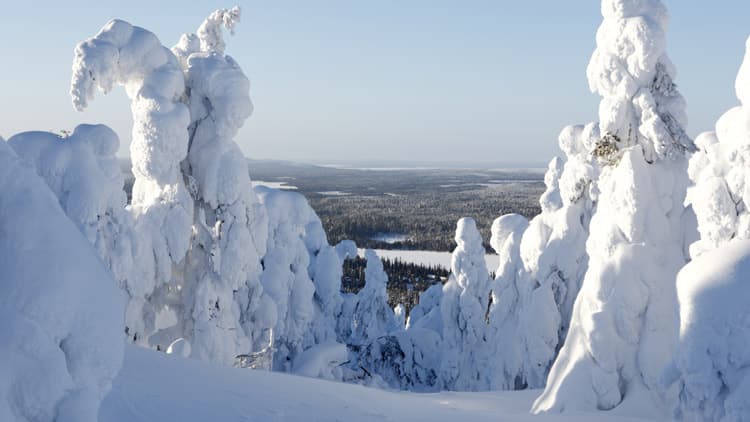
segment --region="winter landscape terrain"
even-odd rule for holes
[[[115,18],[75,46],[69,92],[75,110],[96,107],[97,96],[123,87],[131,104],[130,173],[124,173],[117,152],[122,141],[108,125],[82,123],[68,133],[22,132],[0,140],[0,270],[0,421],[86,421],[424,420],[675,420],[750,421],[750,283],[750,109],[750,52],[746,55],[733,84],[739,104],[723,113],[712,130],[693,138],[687,132],[688,105],[675,83],[676,67],[667,54],[668,13],[661,0],[601,0],[602,19],[586,74],[591,91],[601,98],[592,123],[563,127],[558,139],[563,156],[550,159],[543,175],[533,170],[361,169],[271,164],[248,160],[237,145],[237,133],[253,112],[249,79],[227,45],[242,16],[239,7],[215,10],[170,48],[147,29]],[[421,265],[450,267],[417,289],[417,301],[393,303],[389,275],[409,253]],[[387,214],[394,197],[408,196],[415,209]],[[433,237],[418,237],[428,226],[439,226]],[[445,224],[450,224],[453,239],[445,241]]]

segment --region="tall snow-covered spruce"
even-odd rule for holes
[[[276,323],[269,297],[263,293],[261,282],[261,258],[266,251],[267,219],[264,209],[251,189],[246,159],[233,139],[253,109],[249,94],[249,82],[239,66],[230,56],[224,54],[223,27],[233,31],[241,16],[238,7],[229,10],[221,9],[214,12],[201,24],[195,34],[184,34],[172,50],[185,72],[187,102],[190,113],[188,156],[181,169],[194,203],[192,239],[185,266],[183,287],[180,291],[182,307],[180,313],[181,331],[191,343],[193,355],[204,360],[231,364],[237,356],[261,349],[268,340],[267,332]]]
[[[600,166],[597,207],[590,223],[590,234],[586,244],[589,265],[573,309],[570,327],[563,347],[550,372],[545,390],[534,404],[533,412],[572,410],[610,409],[619,406],[626,412],[648,413],[644,408],[628,408],[628,398],[653,398],[652,416],[663,416],[673,397],[669,393],[659,398],[660,377],[673,352],[672,322],[675,310],[675,276],[687,260],[686,245],[695,230],[692,211],[683,205],[687,183],[687,154],[695,148],[684,130],[686,121],[684,100],[671,80],[675,71],[665,52],[666,8],[657,0],[603,0],[601,9],[604,19],[597,33],[597,46],[587,70],[590,88],[603,97],[599,109],[599,137],[590,151]]]

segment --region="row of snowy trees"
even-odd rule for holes
[[[573,410],[613,410],[635,416],[708,420],[744,420],[750,418],[750,381],[745,369],[750,362],[750,320],[744,298],[749,291],[750,239],[749,116],[746,104],[750,98],[750,52],[736,77],[736,91],[741,103],[719,119],[715,132],[702,133],[694,143],[686,133],[685,102],[673,81],[675,70],[666,53],[667,10],[659,0],[602,0],[603,22],[597,34],[597,46],[587,70],[591,90],[601,96],[598,122],[564,128],[558,140],[567,159],[552,159],[545,178],[547,189],[540,199],[542,213],[530,221],[519,215],[504,215],[493,223],[491,244],[501,258],[495,279],[491,281],[484,267],[482,241],[471,219],[459,220],[451,277],[446,286],[434,286],[422,294],[405,327],[381,338],[370,370],[381,375],[390,386],[420,390],[445,389],[467,390],[545,388],[531,410],[538,412]]]

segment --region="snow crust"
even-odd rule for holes
[[[4,326],[0,344],[0,420],[15,421],[97,421],[99,407],[122,363],[124,344],[121,334],[124,313],[123,300],[112,277],[74,223],[67,218],[57,199],[33,168],[22,162],[6,142],[0,138],[0,226],[0,316]]]

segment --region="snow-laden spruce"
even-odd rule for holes
[[[123,85],[131,101],[133,124],[130,154],[135,181],[130,209],[134,217],[139,241],[136,274],[125,283],[130,298],[127,310],[126,332],[132,340],[144,343],[154,328],[155,311],[148,306],[155,289],[173,280],[173,265],[181,263],[190,245],[193,208],[192,200],[183,181],[180,164],[186,157],[188,149],[188,127],[190,116],[188,109],[181,100],[185,92],[185,82],[182,70],[175,56],[149,31],[120,20],[112,20],[95,36],[76,45],[70,92],[77,111],[86,108],[98,89],[107,93],[116,85]]]
[[[274,337],[274,353],[273,370],[289,371],[296,356],[303,350],[305,337],[314,316],[314,307],[313,298],[315,287],[309,275],[310,255],[304,240],[308,223],[314,220],[314,215],[302,196],[296,193],[260,188],[260,197],[268,212],[270,220],[267,252],[263,259],[264,270],[261,278],[264,291],[269,295],[275,305],[273,321],[269,320]]]
[[[30,421],[93,422],[98,420],[99,407],[122,363],[124,347],[122,332],[124,310],[122,298],[112,277],[80,230],[65,214],[56,197],[32,168],[22,163],[7,143],[0,138],[0,264],[3,273],[0,279],[0,318],[4,322],[0,343],[0,421]],[[61,183],[76,183],[71,179],[86,172],[86,168],[78,172],[71,168],[66,173],[71,178]],[[70,194],[86,196],[91,185],[83,184]],[[58,154],[43,155],[53,163],[63,166]],[[78,142],[85,142],[82,128],[78,133]],[[78,215],[83,217],[90,209],[85,205]],[[42,142],[32,141],[35,147],[45,147]],[[103,147],[108,146],[106,132],[103,137]],[[70,212],[76,206],[70,202]],[[71,167],[81,163],[70,163]]]
[[[440,310],[442,317],[442,357],[440,369],[440,377],[443,388],[451,390],[486,390],[489,386],[489,376],[487,369],[489,356],[486,340],[487,324],[486,319],[490,290],[490,279],[485,261],[485,250],[481,236],[472,218],[462,218],[457,223],[455,239],[457,246],[452,254],[451,276],[443,288]]]
[[[699,149],[690,160],[689,173],[694,185],[688,191],[688,201],[694,209],[697,217],[700,240],[692,245],[690,250],[693,257],[724,244],[732,239],[750,239],[750,211],[747,206],[750,202],[750,37],[747,41],[748,49],[736,79],[735,86],[736,95],[741,104],[725,112],[717,122],[715,132],[703,132],[696,140]]]
[[[493,224],[491,244],[499,256],[500,265],[493,283],[493,299],[490,311],[490,331],[488,339],[497,359],[492,361],[492,389],[540,388],[544,385],[548,371],[566,335],[574,300],[578,292],[588,261],[585,245],[590,217],[595,206],[596,188],[596,165],[587,149],[598,134],[598,124],[584,126],[571,126],[564,129],[559,136],[559,145],[566,154],[568,160],[563,164],[559,158],[552,159],[545,175],[546,192],[540,198],[542,213],[528,222],[522,216],[508,215],[498,218]],[[508,338],[516,339],[509,343]]]
[[[564,345],[550,372],[545,391],[536,401],[533,410],[537,412],[594,409],[611,409],[619,405],[625,410],[658,417],[673,398],[670,394],[659,396],[661,372],[670,359],[673,348],[671,320],[675,311],[675,276],[687,260],[686,245],[692,232],[691,211],[683,206],[687,182],[687,152],[695,148],[683,129],[686,124],[685,103],[672,81],[674,69],[665,52],[666,8],[657,0],[603,0],[602,5],[603,22],[597,33],[597,46],[587,70],[590,88],[602,96],[599,111],[599,138],[591,152],[600,163],[597,208],[591,222],[586,247],[590,263],[574,306],[570,328]],[[654,403],[650,410],[642,408],[644,401]]]
[[[221,9],[212,13],[200,26],[196,34],[184,34],[173,50],[185,73],[187,100],[190,114],[188,159],[183,163],[182,170],[195,205],[193,216],[193,234],[185,265],[184,285],[180,289],[182,308],[179,312],[182,333],[191,342],[193,357],[231,365],[236,356],[262,349],[268,341],[267,331],[276,321],[268,312],[270,298],[265,295],[261,283],[261,258],[265,252],[268,222],[264,209],[251,189],[246,159],[233,139],[253,110],[249,94],[249,81],[235,61],[224,53],[222,26],[233,30],[240,18],[239,8],[228,10]]]
[[[599,164],[591,152],[600,136],[598,122],[586,125],[568,126],[559,135],[559,146],[566,156],[564,163],[559,157],[550,161],[545,177],[546,190],[540,198],[541,213],[528,222],[523,217],[513,215],[500,217],[494,222],[492,244],[500,259],[500,263],[493,286],[493,299],[490,315],[491,330],[488,339],[497,359],[492,362],[492,389],[543,388],[549,370],[567,334],[574,303],[588,265],[588,256],[585,245],[598,194],[597,183]],[[516,339],[509,343],[508,338]]]
[[[520,215],[510,214],[499,218],[493,223],[491,244],[500,256],[500,265],[495,279],[492,284],[492,303],[489,314],[488,346],[492,352],[488,370],[488,377],[491,389],[519,389],[543,385],[549,363],[554,358],[560,320],[551,286],[535,284],[523,267],[519,249],[521,237],[528,225],[528,221]]]
[[[341,346],[344,342],[338,334],[337,321],[351,323],[352,314],[342,318],[343,300],[340,293],[343,258],[354,255],[356,248],[353,242],[343,242],[335,246],[329,245],[320,220],[303,196],[295,192],[282,191],[259,186],[256,190],[269,218],[267,251],[263,259],[262,284],[274,307],[257,315],[269,318],[273,339],[273,370],[298,372],[305,368],[304,373],[309,375],[310,368],[324,377],[341,380],[343,376],[340,366],[346,359],[340,359]],[[324,362],[328,367],[320,367]]]

